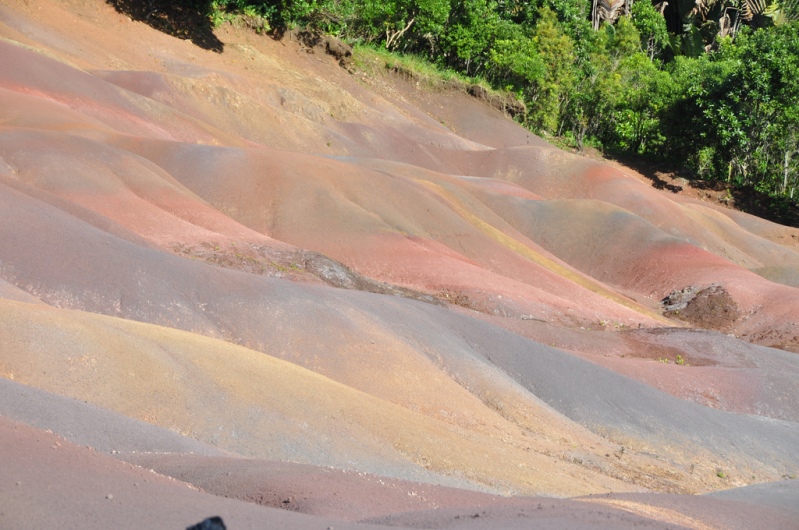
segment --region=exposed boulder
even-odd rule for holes
[[[680,319],[701,328],[723,331],[729,329],[740,316],[740,311],[735,301],[726,289],[719,284],[712,284],[703,290],[695,286],[688,286],[680,290],[673,291],[661,301],[664,316]]]

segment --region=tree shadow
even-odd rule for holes
[[[661,178],[659,174],[670,174],[676,177],[681,177],[690,180],[686,175],[682,175],[683,171],[659,162],[648,160],[640,157],[628,156],[620,154],[607,153],[607,157],[617,162],[633,169],[646,178],[652,181],[652,186],[657,189],[669,191],[673,193],[678,193],[682,191],[683,187],[669,183]]]
[[[752,187],[738,187],[730,190],[736,209],[779,224],[799,228],[799,204],[786,197],[773,197],[758,191]]]
[[[105,0],[118,11],[134,20],[143,22],[157,30],[183,40],[189,40],[200,48],[220,53],[224,50],[224,43],[217,38],[213,31],[213,25],[209,16],[211,0]]]
[[[621,155],[606,155],[611,159],[633,169],[651,181],[654,188],[677,193],[682,191],[683,187],[667,182],[660,175],[666,175],[673,180],[678,178],[691,188],[714,193],[707,195],[729,207],[783,225],[799,228],[799,204],[794,200],[784,197],[774,197],[761,192],[750,186],[735,186],[721,180],[699,180],[689,169],[672,167],[668,163]]]

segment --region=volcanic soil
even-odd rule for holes
[[[139,17],[122,3],[97,0],[6,0],[0,6],[0,446],[0,528],[184,528],[216,514],[231,528],[529,528],[796,528],[799,492],[799,231],[728,207],[716,196],[609,161],[562,151],[513,122],[514,101],[471,87],[419,79],[362,55],[341,63],[291,32],[279,40],[230,23],[179,38],[162,32],[170,13]]]

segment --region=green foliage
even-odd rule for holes
[[[501,21],[496,8],[496,3],[485,0],[455,2],[451,11],[447,28],[441,39],[441,43],[446,64],[463,70],[468,74],[480,72],[486,68],[488,58],[493,51],[491,42],[496,43],[498,38],[508,41],[513,39],[503,39],[499,28]]]
[[[632,14],[632,21],[639,33],[641,40],[641,49],[645,51],[651,60],[661,56],[664,49],[669,46],[670,41],[665,19],[654,7],[650,2],[644,1],[633,3]]]
[[[562,132],[573,139],[574,146],[581,150],[587,142],[598,146],[608,139],[607,132],[612,126],[612,119],[621,94],[620,77],[616,72],[617,63],[613,60],[609,50],[614,38],[613,31],[599,31],[586,48],[588,55],[584,60],[578,61],[576,68],[576,83],[561,116]]]
[[[490,62],[494,78],[502,81],[505,88],[510,89],[523,94],[528,93],[538,85],[545,75],[545,65],[536,48],[534,40],[528,37],[520,36],[514,39],[502,39],[495,41],[494,45],[490,52]]]
[[[681,54],[690,57],[699,57],[705,53],[705,41],[699,29],[695,26],[690,26],[688,30],[681,35],[681,45],[680,50]]]
[[[529,120],[534,127],[550,133],[557,133],[560,120],[561,108],[567,102],[574,84],[576,73],[574,66],[576,59],[573,41],[563,30],[553,11],[545,7],[541,10],[540,17],[533,34],[533,39],[544,66],[543,76],[536,80],[530,91]]]
[[[608,49],[614,59],[618,60],[624,57],[632,56],[641,50],[641,37],[635,25],[629,17],[622,16],[614,26],[607,25],[603,26],[604,31],[608,34]]]
[[[752,185],[764,192],[794,195],[797,184],[797,154],[799,144],[799,24],[788,24],[779,27],[742,32],[734,42],[728,40],[721,43],[720,51],[707,58],[677,61],[673,73],[682,89],[683,97],[675,107],[685,119],[681,127],[676,127],[672,134],[694,134],[693,144],[675,146],[677,155],[686,151],[697,170],[710,177],[724,179],[738,185]]]
[[[793,22],[799,22],[799,0],[775,0],[764,10],[763,14],[769,18],[775,26]]]
[[[359,31],[370,37],[385,35],[385,44],[388,49],[403,49],[409,51],[418,51],[426,48],[430,53],[436,50],[438,36],[443,30],[450,8],[448,0],[386,0],[380,1],[368,0],[361,2],[352,2],[359,6],[354,9],[358,22]]]
[[[660,133],[660,119],[663,113],[667,111],[673,96],[674,85],[671,76],[666,72],[659,70],[641,51],[622,59],[618,69],[622,87],[621,102],[616,113],[615,132],[615,147],[621,150],[641,154],[654,150],[666,140]]]

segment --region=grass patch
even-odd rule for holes
[[[442,68],[417,55],[392,52],[380,47],[364,44],[359,44],[354,46],[353,58],[356,66],[366,74],[377,75],[387,71],[398,74],[409,80],[415,81],[428,88],[461,88],[465,91],[476,85],[481,87],[488,92],[500,95],[499,91],[494,90],[485,79],[468,77],[451,69]]]
[[[477,82],[450,69],[443,69],[421,57],[414,55],[407,55],[389,51],[383,48],[370,45],[359,44],[354,47],[353,57],[356,67],[365,73],[371,75],[379,75],[386,71],[397,73],[407,78],[423,84],[431,88],[444,87],[454,83],[459,83],[466,87]]]
[[[371,45],[360,44],[354,46],[353,61],[357,69],[368,77],[376,78],[388,72],[415,83],[421,89],[434,91],[439,90],[453,90],[466,93],[518,120],[524,120],[527,108],[514,92],[494,89],[486,79],[475,77],[469,77],[448,68],[442,68],[420,56],[409,54],[402,54]]]

